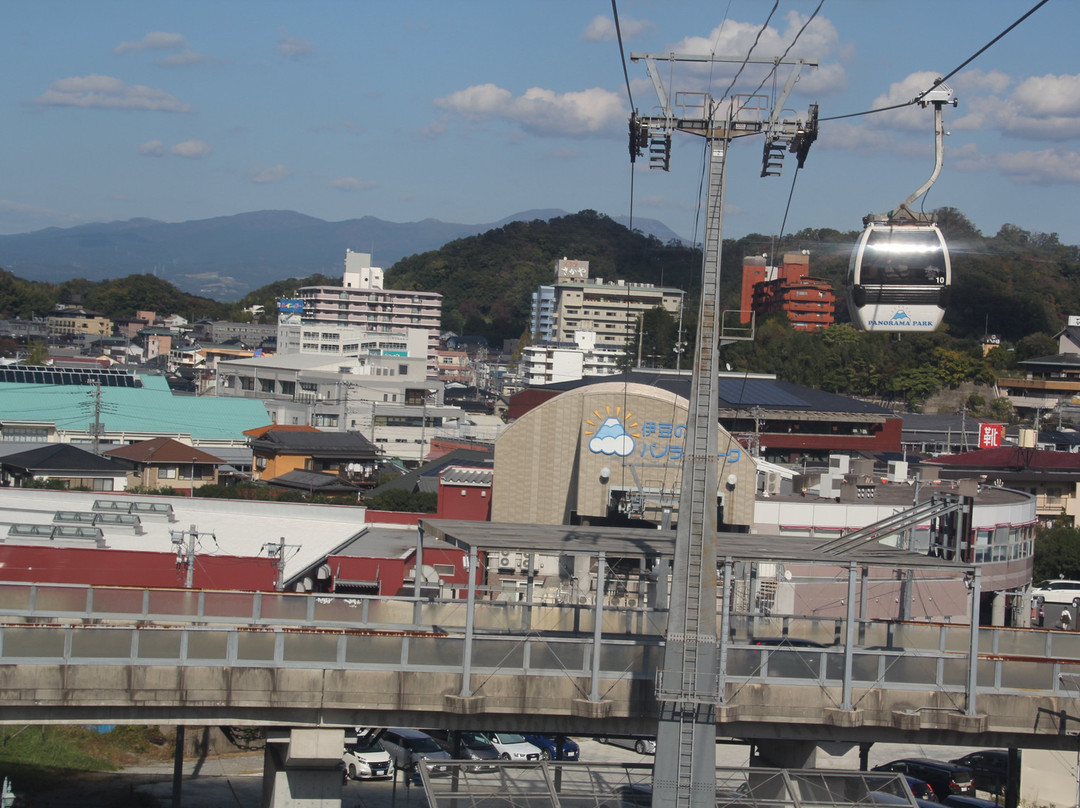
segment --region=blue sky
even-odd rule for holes
[[[142,217],[175,222],[267,209],[289,209],[332,221],[371,216],[400,223],[431,218],[468,224],[490,222],[529,208],[594,209],[612,216],[630,215],[632,186],[626,132],[630,108],[609,0],[469,0],[182,2],[28,0],[6,4],[0,44],[4,149],[0,204],[0,234]],[[960,104],[946,109],[946,164],[924,207],[958,207],[987,236],[1006,222],[1080,244],[1080,61],[1075,57],[1080,5],[1074,0],[1052,0],[949,82]],[[820,59],[820,68],[805,71],[787,106],[801,112],[814,101],[825,119],[913,98],[935,76],[950,72],[1035,4],[1035,0],[826,0],[789,55]],[[785,233],[808,227],[860,228],[863,215],[892,209],[928,177],[933,165],[931,111],[913,108],[825,123],[796,182]],[[744,57],[772,10],[772,0],[619,0],[625,52],[691,52]],[[696,235],[702,144],[698,137],[676,134],[669,173],[650,169],[640,160],[634,178],[633,215],[658,219],[684,237]],[[760,179],[761,138],[743,138],[731,148],[725,236],[779,232],[794,173],[790,155],[782,177]],[[780,0],[752,55],[767,58],[781,54],[818,5],[817,0]],[[717,64],[711,73],[676,72],[671,90],[723,93],[737,65]],[[642,63],[628,63],[634,105],[648,115],[657,99]],[[734,92],[751,92],[764,75],[747,67]]]

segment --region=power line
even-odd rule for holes
[[[935,81],[932,86],[921,93],[913,99],[906,102],[860,112],[820,118],[821,121],[837,120],[861,116],[903,108],[920,102],[939,85],[957,73],[969,64],[1004,37],[1050,0],[1038,0],[1040,1],[1019,18],[950,72]]]
[[[762,26],[759,30],[743,62],[728,86],[717,103],[717,105],[722,104],[724,100],[735,84],[749,60],[760,39],[761,36],[767,28],[771,18],[777,9],[779,4],[779,0],[774,0],[774,4],[768,16]]]
[[[616,0],[612,0],[612,11],[617,38],[624,75],[629,102],[632,110],[634,106],[625,55],[618,14]]]

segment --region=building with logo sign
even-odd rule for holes
[[[632,518],[670,524],[672,511],[676,510],[686,435],[687,399],[672,391],[636,382],[601,382],[576,387],[542,403],[511,424],[496,442],[491,518],[493,522],[523,522],[549,525],[618,523]],[[733,530],[753,524],[757,469],[755,461],[727,431],[721,430],[716,450],[720,471],[720,488],[717,495],[721,523]]]
[[[737,438],[757,456],[776,463],[826,462],[831,454],[843,454],[901,452],[902,418],[886,408],[851,398],[781,381],[768,374],[720,373],[719,378],[719,421],[721,426]],[[689,398],[691,380],[688,371],[639,369],[628,373],[605,377],[604,381],[652,386],[668,390],[685,400]],[[508,417],[518,420],[541,403],[580,387],[595,384],[596,380],[587,378],[525,389],[510,398]]]

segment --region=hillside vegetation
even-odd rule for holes
[[[934,391],[963,384],[992,385],[995,375],[1012,370],[1020,360],[1057,351],[1052,337],[1070,314],[1080,314],[1080,248],[1061,244],[1055,234],[1031,233],[1006,224],[994,236],[985,236],[955,208],[937,211],[952,256],[954,275],[952,300],[942,328],[936,333],[904,336],[858,333],[849,326],[844,291],[849,253],[860,232],[809,228],[784,237],[780,242],[759,233],[723,243],[721,308],[738,309],[743,256],[808,251],[812,275],[831,281],[838,297],[837,325],[824,332],[795,333],[781,317],[759,323],[757,340],[724,348],[724,362],[734,369],[775,373],[781,379],[846,394],[916,407]],[[682,340],[692,343],[699,295],[701,250],[637,233],[592,210],[548,220],[520,221],[447,243],[439,249],[403,258],[386,271],[387,288],[433,290],[443,294],[443,328],[454,333],[485,336],[494,347],[507,338],[527,337],[531,295],[538,285],[553,282],[555,261],[563,257],[589,262],[590,277],[676,287],[687,291]],[[100,282],[75,279],[53,284],[22,280],[0,269],[0,317],[41,315],[58,303],[78,303],[112,317],[130,316],[142,308],[189,318],[244,319],[243,307],[261,303],[272,321],[277,298],[291,296],[300,286],[338,284],[341,279],[318,275],[274,281],[230,305],[186,294],[150,274]],[[691,357],[674,353],[680,338],[677,319],[655,310],[646,316],[640,355],[646,366],[687,367]],[[1003,344],[984,359],[979,339],[986,334],[998,334]],[[991,411],[1001,403],[974,401],[972,409]],[[635,343],[627,353],[627,364],[635,361],[640,349]]]

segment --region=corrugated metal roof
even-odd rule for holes
[[[476,486],[485,485],[490,486],[493,478],[493,468],[482,468],[454,466],[443,471],[441,475],[442,484],[455,485],[467,485]]]
[[[106,432],[138,432],[163,435],[188,434],[195,440],[245,440],[244,430],[265,424],[268,418],[266,408],[260,400],[228,397],[174,396],[163,377],[142,375],[143,388],[101,388],[101,422]],[[94,387],[0,383],[0,420],[52,422],[61,430],[87,431],[94,418]]]
[[[723,374],[719,375],[718,402],[721,418],[728,411],[744,412],[755,407],[767,411],[782,411],[789,414],[804,413],[815,419],[827,419],[829,413],[840,413],[849,416],[872,417],[879,420],[883,417],[893,417],[893,413],[886,408],[845,396],[830,393],[756,374]],[[684,398],[689,398],[691,382],[690,374],[671,371],[637,370],[628,373],[582,379],[532,387],[528,389],[565,391],[596,384],[624,383],[642,384],[671,392]]]
[[[676,531],[672,530],[638,529],[622,527],[568,526],[480,522],[460,520],[422,519],[419,526],[425,533],[425,547],[429,536],[463,549],[473,546],[482,551],[503,550],[547,552],[571,555],[594,555],[602,551],[613,557],[671,557],[674,553]],[[740,560],[824,563],[858,562],[902,568],[964,569],[962,564],[875,543],[837,552],[823,546],[821,538],[743,533],[718,532],[717,536],[722,556]]]

